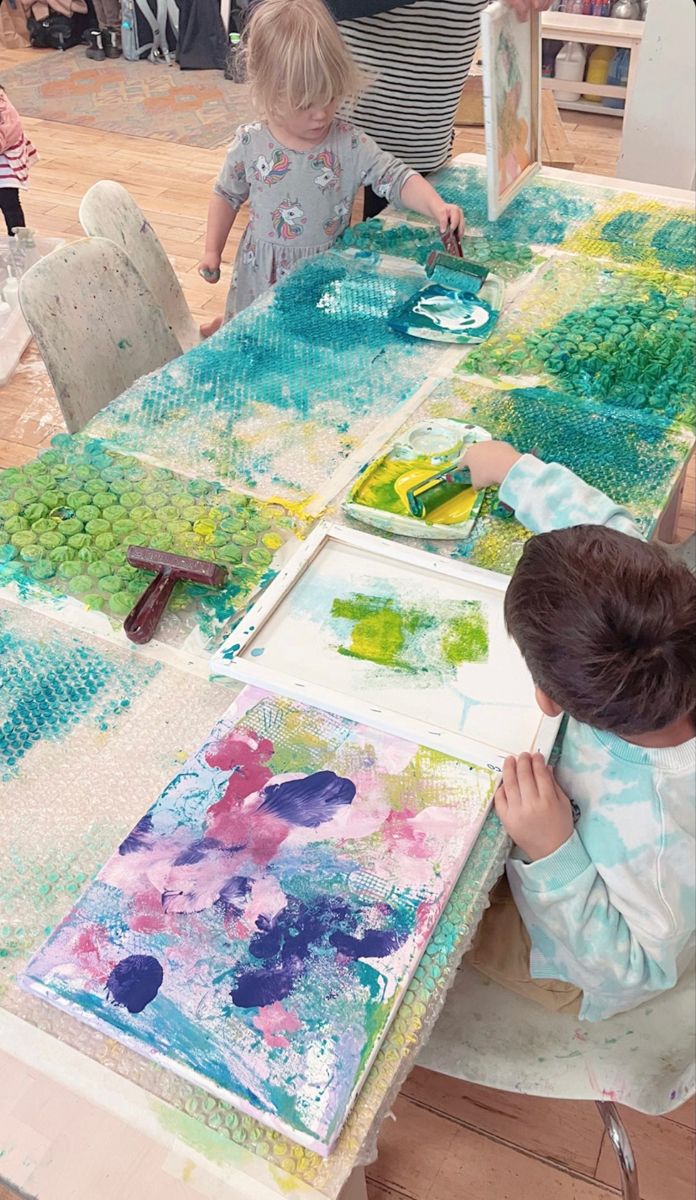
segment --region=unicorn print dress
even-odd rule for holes
[[[347,121],[336,118],[323,142],[305,152],[286,148],[275,139],[266,125],[258,122],[240,127],[232,143],[214,189],[236,213],[247,199],[250,204],[249,222],[240,243],[224,318],[228,319],[249,305],[256,298],[288,273],[299,259],[316,256],[332,246],[350,222],[353,201],[359,188],[367,184],[391,203],[399,204],[403,185],[415,173],[393,155],[382,151],[372,139]]]

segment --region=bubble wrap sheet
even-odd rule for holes
[[[392,414],[413,395],[440,361],[439,350],[390,331],[387,316],[426,280],[422,268],[410,262],[329,252],[303,263],[273,291],[189,353],[137,383],[89,423],[87,432],[125,451],[145,454],[160,463],[254,490],[260,496],[306,499],[318,490],[348,455],[359,447],[381,419]]]

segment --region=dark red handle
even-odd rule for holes
[[[123,627],[127,637],[136,644],[144,644],[151,639],[161,619],[177,579],[168,572],[164,572],[156,576],[139,599],[125,620]]]

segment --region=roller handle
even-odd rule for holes
[[[458,233],[448,225],[445,230],[441,235],[441,239],[446,253],[459,258],[463,257],[462,247]]]
[[[152,637],[161,619],[178,577],[168,571],[164,571],[155,577],[141,596],[125,620],[123,627],[128,639],[137,644],[147,643]]]

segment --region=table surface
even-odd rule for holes
[[[23,745],[2,788],[7,797],[22,796],[22,805],[7,805],[12,814],[0,854],[0,870],[11,877],[0,899],[0,930],[11,947],[0,961],[0,1048],[42,1071],[91,1102],[97,1102],[171,1149],[186,1147],[193,1158],[219,1174],[241,1196],[263,1197],[291,1192],[299,1198],[336,1197],[355,1165],[369,1158],[383,1117],[438,1013],[460,957],[469,942],[503,862],[506,843],[495,817],[489,818],[331,1158],[324,1161],[234,1113],[233,1109],[17,989],[15,975],[52,927],[68,911],[80,889],[158,793],[184,755],[199,743],[230,701],[236,685],[207,682],[198,663],[146,656],[103,634],[77,602],[55,610],[15,587],[4,592],[0,631],[21,648],[17,660],[27,668],[27,688],[43,669],[36,665],[48,639],[55,668],[51,682],[53,697],[87,657],[96,685],[71,724],[59,712],[48,740]],[[581,254],[586,272],[600,269],[611,282],[615,247],[596,244],[595,214],[617,206],[690,205],[692,194],[544,168],[539,179],[494,230],[486,226],[480,185],[471,192],[470,223],[483,226],[491,249],[494,233],[536,245],[523,270],[508,273],[507,305],[489,354],[504,354],[508,332],[524,319],[526,294],[550,270],[566,270]],[[467,366],[460,347],[427,352],[427,374],[397,409],[370,422],[314,500],[315,511],[342,494],[356,470],[401,428],[423,415],[472,416],[482,401],[481,387],[488,386],[486,404],[513,392],[521,381],[497,379],[493,388]],[[645,529],[651,530],[668,501],[692,446],[691,435],[664,423],[664,438],[670,449],[659,474],[640,498]],[[490,515],[482,521],[483,537],[467,549],[480,564],[511,571],[522,546],[522,530],[512,521],[502,534]],[[90,430],[131,455],[135,451],[108,414]],[[192,351],[176,364],[180,402],[190,396]],[[481,157],[467,154],[456,162],[465,173],[482,166]],[[552,212],[543,208],[557,183],[565,199]],[[304,491],[305,511],[311,513],[314,476],[310,471]],[[164,455],[158,464],[190,474],[190,467]],[[432,549],[458,557],[462,546],[447,542]],[[557,228],[560,220],[564,229],[551,242],[537,230]],[[459,186],[456,175],[446,175],[448,187]],[[143,448],[153,461],[155,440]],[[171,385],[171,367],[161,373]],[[463,371],[452,370],[464,358]]]

